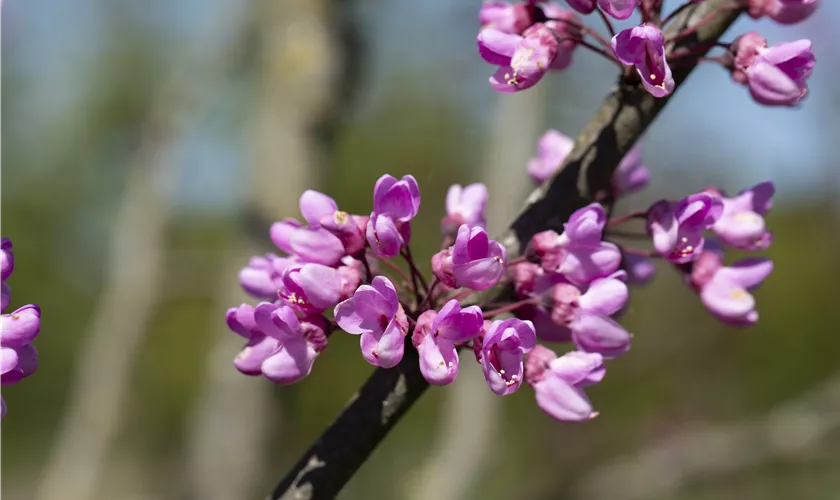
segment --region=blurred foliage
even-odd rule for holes
[[[676,275],[663,267],[653,285],[635,291],[623,322],[635,335],[632,353],[610,363],[606,380],[588,392],[602,416],[585,425],[561,425],[539,411],[528,388],[506,399],[487,465],[473,492],[473,498],[558,498],[590,469],[610,458],[695,425],[754,418],[838,371],[840,309],[833,303],[840,294],[840,242],[836,211],[829,199],[777,203],[769,219],[776,239],[768,254],[775,262],[775,273],[756,294],[762,319],[754,328],[733,329],[715,322]],[[101,285],[109,229],[146,114],[161,73],[158,55],[140,39],[113,37],[124,41],[109,48],[91,75],[90,88],[77,107],[82,112],[69,116],[37,144],[9,141],[4,128],[3,236],[13,239],[16,259],[12,308],[32,301],[42,305],[42,332],[36,343],[42,359],[37,374],[21,384],[2,390],[10,411],[3,424],[3,493],[30,491],[69,401],[65,397],[76,354]],[[130,402],[113,455],[132,455],[143,470],[144,492],[157,498],[176,498],[184,488],[183,446],[190,411],[197,395],[211,331],[222,318],[213,294],[230,240],[246,237],[235,212],[224,216],[190,213],[173,220],[167,239],[167,279],[133,377]],[[414,174],[421,184],[424,208],[413,229],[414,252],[424,263],[439,245],[439,218],[448,185],[476,181],[482,145],[474,131],[480,128],[461,103],[442,93],[433,97],[412,75],[401,75],[386,84],[369,109],[352,119],[336,139],[335,164],[328,167],[324,189],[351,213],[368,212],[373,182],[381,173]],[[373,369],[359,358],[356,338],[336,334],[310,377],[298,385],[274,389],[279,426],[269,440],[274,444],[270,477],[255,478],[265,492],[336,415]],[[435,439],[445,388],[431,388],[347,487],[345,498],[399,498]],[[681,492],[679,499],[802,497],[801,484],[808,483],[807,498],[829,498],[840,486],[835,472],[840,456],[805,472],[802,464],[775,464]],[[17,98],[22,81],[13,72],[3,71],[3,121],[8,124],[25,104]],[[465,355],[463,370],[477,369]]]

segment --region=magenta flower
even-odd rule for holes
[[[536,339],[534,327],[529,321],[524,321],[514,318],[504,320],[494,321],[483,338],[481,352],[481,362],[487,383],[492,391],[498,395],[506,395],[515,392],[520,386],[524,376],[523,358],[536,344]]]
[[[642,152],[640,144],[636,144],[626,155],[622,160],[613,175],[612,182],[615,197],[626,195],[644,188],[650,182],[650,172],[648,168],[642,164]]]
[[[282,274],[292,265],[298,264],[293,259],[278,256],[270,253],[263,256],[257,256],[251,257],[248,265],[239,272],[239,282],[245,292],[257,298],[266,299],[276,299],[278,295],[278,291],[282,286]]]
[[[9,314],[3,314],[0,318],[0,380],[3,386],[15,384],[36,371],[38,364],[38,352],[31,343],[37,336],[40,330],[40,308],[36,305],[30,304],[20,308]],[[2,412],[0,412],[0,418],[5,416],[6,408],[5,401],[2,399]]]
[[[781,24],[792,24],[800,22],[811,16],[818,7],[820,0],[772,0],[768,10],[768,14],[772,19]]]
[[[29,304],[20,308],[9,314],[3,314],[0,323],[0,338],[4,347],[20,347],[33,341],[37,336],[40,330],[40,309],[38,305],[33,304]]]
[[[505,248],[499,243],[489,239],[484,228],[478,226],[470,227],[465,224],[459,228],[457,237],[452,249],[452,270],[457,286],[469,288],[475,290],[485,290],[498,282],[504,274],[507,260]]]
[[[558,272],[574,284],[586,284],[596,278],[610,275],[620,267],[621,253],[617,246],[611,243],[602,241],[602,235],[606,222],[606,215],[601,205],[594,203],[574,212],[564,226],[564,232],[560,235],[553,231],[546,231],[533,236],[529,251],[540,260],[543,269],[549,272]]]
[[[550,129],[539,139],[537,157],[532,158],[528,164],[528,173],[535,184],[540,185],[550,178],[559,168],[565,159],[574,147],[575,141],[557,130]]]
[[[552,320],[558,325],[568,328],[572,339],[581,351],[598,353],[606,357],[616,357],[626,353],[630,346],[631,336],[622,326],[610,318],[624,307],[628,298],[627,285],[622,281],[627,277],[620,270],[611,277],[594,280],[584,293],[578,286],[561,281],[553,287],[551,295],[554,304],[551,313]]]
[[[391,217],[385,214],[376,214],[374,211],[368,221],[366,231],[366,238],[368,243],[375,254],[382,257],[391,258],[398,255],[402,246],[406,244],[407,240],[403,235],[398,226]],[[406,222],[404,228],[408,227]]]
[[[307,316],[302,321],[290,307],[262,302],[255,309],[253,315],[256,326],[264,335],[277,341],[277,347],[262,361],[260,369],[264,377],[278,384],[289,384],[299,381],[310,373],[315,359],[326,346],[326,333],[328,326],[323,317]],[[260,349],[264,352],[271,344],[267,339],[263,339],[263,343],[253,347],[252,350]],[[248,345],[240,356],[248,350]],[[260,357],[253,353],[255,358]]]
[[[598,0],[598,4],[602,10],[611,16],[617,19],[622,20],[629,18],[633,14],[638,0]]]
[[[566,0],[570,7],[584,14],[588,14],[594,11],[596,7],[596,0]]]
[[[9,285],[3,281],[0,285],[0,311],[5,311],[5,310],[9,303],[11,298],[11,289]]]
[[[627,283],[634,285],[643,285],[649,282],[653,277],[656,271],[655,265],[652,259],[641,256],[629,254],[625,254],[623,259],[622,268],[627,272]]]
[[[418,213],[421,199],[418,185],[416,179],[410,175],[404,175],[400,181],[387,173],[378,179],[374,188],[374,214],[388,216],[395,222],[407,222],[414,218]]]
[[[658,253],[672,262],[679,263],[685,263],[695,260],[703,250],[704,242],[702,231],[709,229],[720,219],[723,211],[723,205],[719,197],[706,193],[697,193],[684,198],[677,203],[673,203],[663,200],[652,205],[648,212],[647,231],[652,236],[654,247]]]
[[[336,305],[339,301],[342,291],[341,277],[336,269],[323,265],[310,263],[308,264],[291,266],[283,274],[281,280],[282,285],[279,291],[279,296],[291,307],[304,313],[313,314],[318,314]]]
[[[522,36],[505,33],[491,28],[483,30],[478,35],[479,52],[486,61],[501,67],[489,79],[492,87],[498,92],[509,93],[524,90],[535,85],[552,65],[558,54],[559,46],[556,36],[551,29],[544,24],[538,23],[526,29]]]
[[[234,359],[234,367],[242,373],[251,376],[262,375],[262,363],[280,346],[280,342],[273,337],[267,336],[262,330],[257,327],[254,315],[256,309],[248,304],[243,304],[236,308],[229,308],[226,314],[226,321],[229,328],[249,341]]]
[[[757,55],[746,70],[748,85],[751,95],[758,103],[773,106],[793,106],[800,102],[807,94],[808,90],[807,79],[811,76],[815,63],[815,57],[811,49],[811,41],[803,39],[793,42],[777,44],[771,47],[759,48]]]
[[[426,311],[419,317],[412,337],[412,341],[418,351],[420,359],[420,370],[426,380],[432,385],[446,385],[455,380],[459,371],[459,359],[455,344],[465,342],[474,338],[480,334],[483,323],[482,310],[477,306],[471,306],[462,309],[457,300],[450,300],[437,314],[433,311]]]
[[[553,30],[558,41],[558,51],[556,56],[549,69],[554,70],[562,70],[571,65],[574,51],[577,48],[582,37],[581,29],[583,25],[578,15],[574,12],[564,8],[556,3],[547,3],[542,6],[544,14],[549,20],[545,22],[546,26]]]
[[[370,285],[362,285],[356,291],[354,296],[338,304],[334,311],[336,321],[343,330],[351,334],[361,335],[360,342],[363,357],[372,364],[384,368],[390,368],[397,365],[402,358],[404,351],[404,338],[408,330],[408,321],[392,283],[385,276],[376,276]]]
[[[346,255],[342,260],[342,264],[336,270],[340,280],[340,301],[351,297],[361,283],[362,285],[364,269],[362,261]],[[373,265],[370,272],[375,273]]]
[[[11,275],[14,269],[14,255],[12,251],[12,244],[10,239],[6,238],[2,238],[0,241],[0,278],[3,282]]]
[[[748,82],[748,76],[747,71],[753,63],[758,55],[759,50],[767,47],[767,41],[763,36],[756,32],[750,31],[738,37],[733,43],[730,49],[730,53],[732,57],[732,79],[745,86]]]
[[[596,353],[570,352],[558,358],[554,352],[538,344],[528,355],[525,367],[525,378],[534,389],[538,406],[545,412],[559,421],[577,422],[590,420],[598,416],[582,388],[600,382],[606,374],[602,356]]]
[[[735,326],[745,326],[753,324],[758,320],[758,314],[755,308],[755,299],[749,292],[757,287],[772,272],[773,264],[771,260],[763,258],[750,258],[741,260],[728,267],[723,266],[719,255],[712,252],[705,252],[695,265],[691,275],[691,282],[699,292],[702,303],[715,317],[727,324]]]
[[[274,223],[269,231],[272,240],[278,248],[304,262],[316,263],[331,266],[336,265],[346,252],[342,240],[323,227],[320,222],[333,220],[338,212],[336,203],[332,198],[316,191],[308,190],[302,194],[299,203],[301,212],[309,226],[303,226],[297,221],[293,219],[287,219]]]
[[[457,288],[456,279],[452,269],[452,247],[449,247],[433,255],[431,260],[433,273],[438,280],[446,286],[450,288]]]
[[[673,90],[675,85],[670,68],[667,63],[665,55],[664,36],[659,28],[650,24],[643,24],[639,26],[623,30],[612,39],[612,47],[615,54],[623,64],[635,66],[645,88],[649,93],[656,97],[663,97],[670,94]]]
[[[17,347],[3,346],[0,350],[0,357],[2,357],[2,376],[2,385],[6,386],[15,384],[34,373],[38,366],[38,353],[35,347],[31,344],[27,343]]]
[[[492,28],[506,33],[515,34],[520,34],[527,28],[533,24],[538,8],[530,2],[521,2],[513,4],[499,1],[489,1],[483,3],[479,11],[479,21],[483,29]]]
[[[716,235],[725,243],[735,248],[746,250],[762,250],[767,248],[772,241],[772,234],[765,227],[764,215],[768,212],[772,205],[772,197],[775,191],[773,183],[765,182],[740,192],[735,198],[722,198],[723,208],[722,215],[712,227]]]
[[[463,187],[457,184],[451,186],[447,192],[446,201],[446,216],[441,223],[443,235],[453,235],[457,233],[457,228],[462,225],[486,227],[484,213],[488,197],[487,187],[480,182]]]

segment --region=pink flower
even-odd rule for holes
[[[326,346],[326,333],[328,326],[323,317],[307,316],[301,320],[290,307],[262,302],[254,310],[254,322],[261,333],[277,342],[275,349],[263,359],[260,368],[263,376],[278,384],[289,384],[299,381],[310,373],[316,357]],[[253,354],[246,351],[249,347],[253,350],[267,351],[271,344],[270,340],[264,338],[262,342],[254,346],[249,344],[239,355],[245,357]],[[254,335],[251,340],[257,340]]]
[[[397,224],[389,215],[383,214],[377,214],[373,212],[368,221],[366,231],[366,238],[369,245],[376,255],[387,258],[391,258],[399,255],[401,249],[407,242]],[[402,227],[408,227],[407,224]]]
[[[526,30],[522,36],[510,34],[490,28],[481,31],[478,36],[479,52],[486,61],[500,67],[489,80],[493,88],[498,92],[509,93],[524,90],[535,85],[552,65],[558,54],[559,44],[553,31],[543,23],[537,23]]]
[[[297,221],[293,219],[285,219],[273,224],[270,231],[271,238],[277,247],[301,261],[333,266],[347,253],[342,240],[323,227],[322,221],[331,221],[337,212],[337,206],[334,200],[325,194],[310,190],[306,190],[301,196],[299,204],[302,215],[309,225],[304,227]]]
[[[771,260],[762,258],[750,258],[741,260],[728,267],[723,266],[719,255],[712,252],[705,252],[695,264],[690,279],[691,283],[699,292],[702,303],[713,315],[725,323],[735,326],[745,326],[755,323],[758,319],[758,314],[755,308],[755,298],[748,292],[755,288],[772,272],[773,264]]]
[[[526,363],[525,378],[534,389],[538,406],[548,414],[559,421],[578,422],[590,420],[598,415],[594,410],[582,388],[601,381],[605,374],[603,359],[598,353],[569,352],[558,358],[554,352],[538,344],[528,355]]]
[[[626,271],[628,284],[635,285],[643,285],[649,282],[653,277],[656,271],[655,265],[652,259],[641,256],[629,254],[625,254],[623,259],[622,268]]]
[[[390,368],[397,365],[402,358],[404,351],[404,338],[408,330],[408,320],[399,301],[394,285],[385,276],[376,276],[370,285],[362,285],[356,291],[354,296],[338,304],[334,311],[336,321],[343,330],[351,334],[361,335],[360,342],[363,357],[372,364],[384,368]]]
[[[572,62],[574,50],[577,48],[582,37],[581,29],[583,25],[578,15],[574,12],[564,8],[556,3],[545,3],[542,8],[545,15],[549,20],[544,23],[552,30],[553,30],[558,41],[558,50],[557,55],[550,67],[551,70],[562,70],[568,67]]]
[[[524,321],[514,318],[504,320],[494,321],[483,338],[481,352],[481,362],[487,383],[493,392],[499,395],[506,395],[515,392],[519,387],[524,377],[523,357],[536,345],[536,338],[533,325],[528,321]]]
[[[629,18],[633,14],[638,0],[598,0],[598,3],[601,9],[611,16],[617,19],[622,20]]]
[[[486,227],[484,213],[488,197],[487,187],[480,182],[463,187],[457,184],[451,186],[447,192],[446,203],[446,216],[441,223],[442,231],[445,236],[457,234],[458,227],[462,225]]]
[[[720,219],[723,211],[723,205],[719,197],[706,193],[697,193],[684,198],[677,203],[672,203],[664,200],[654,204],[648,211],[647,230],[652,237],[654,247],[658,253],[672,262],[679,263],[685,263],[695,260],[703,250],[704,242],[702,231],[709,229]]]
[[[537,185],[541,184],[550,178],[559,168],[565,159],[574,147],[574,140],[558,131],[550,128],[539,140],[537,157],[532,158],[528,164],[528,172],[531,178]]]
[[[628,290],[624,280],[627,276],[620,270],[612,276],[593,281],[585,291],[573,284],[561,281],[553,287],[551,295],[554,305],[551,312],[551,319],[557,324],[569,329],[572,339],[581,351],[598,353],[606,357],[616,357],[626,353],[630,346],[631,336],[621,325],[610,318],[622,309],[628,300]]]
[[[612,47],[615,54],[623,64],[635,66],[645,88],[649,93],[656,97],[663,97],[670,94],[673,90],[675,85],[670,68],[667,63],[665,55],[664,36],[659,28],[650,24],[643,24],[639,26],[623,30],[612,39]]]
[[[426,311],[418,318],[412,339],[413,343],[418,351],[420,359],[420,370],[426,380],[432,385],[446,385],[455,380],[459,371],[459,359],[455,344],[465,342],[474,338],[480,333],[483,323],[482,310],[477,306],[472,306],[462,309],[457,300],[450,300],[437,314],[433,311]]]
[[[521,34],[523,31],[534,23],[536,18],[541,14],[538,7],[531,2],[521,2],[513,4],[499,1],[490,1],[483,3],[479,11],[479,21],[483,29],[491,28],[496,29],[505,33],[516,34]]]
[[[535,235],[530,245],[529,252],[539,259],[543,268],[549,272],[558,272],[575,284],[586,284],[596,278],[610,275],[620,267],[621,253],[617,246],[611,243],[602,241],[602,233],[606,223],[606,215],[601,205],[594,203],[574,212],[564,226],[564,232],[560,235],[553,231],[546,231]]]
[[[336,269],[323,265],[310,263],[290,267],[283,274],[281,280],[282,286],[279,290],[279,296],[291,307],[306,314],[319,314],[325,310],[333,307],[338,303],[342,293],[342,286],[341,277]]]
[[[772,197],[775,191],[774,186],[771,182],[765,182],[740,192],[737,197],[729,198],[722,197],[723,209],[722,215],[712,227],[716,235],[726,244],[739,249],[748,250],[762,250],[767,248],[772,241],[772,234],[765,227],[764,215],[768,212],[772,205]]]
[[[800,102],[807,94],[808,90],[807,79],[811,76],[815,63],[815,57],[811,49],[811,41],[803,39],[793,42],[777,44],[771,47],[757,49],[758,54],[746,70],[747,82],[751,95],[758,103],[773,106],[793,106]]]
[[[767,13],[772,19],[781,24],[792,24],[800,22],[811,16],[818,7],[820,0],[770,0],[770,5]]]
[[[410,175],[403,176],[400,181],[392,176],[386,174],[378,179],[374,188],[374,214],[388,216],[395,222],[407,222],[414,218],[418,213],[421,199],[418,184],[415,178]]]
[[[642,152],[640,144],[636,144],[624,157],[614,173],[612,180],[613,189],[615,197],[626,195],[637,191],[647,186],[650,180],[650,172],[646,166],[642,164]]]
[[[0,241],[0,278],[3,282],[8,279],[14,270],[14,255],[12,251],[12,243],[10,239],[6,238],[2,238]]]
[[[255,256],[251,258],[248,265],[239,272],[239,282],[245,292],[257,298],[266,299],[276,299],[278,295],[278,291],[282,286],[282,282],[281,278],[284,271],[296,262],[291,259],[279,256],[270,253],[263,256]]]
[[[594,11],[596,7],[596,0],[566,0],[570,7],[584,14],[588,14]]]
[[[459,228],[457,237],[452,249],[452,271],[457,285],[475,290],[484,290],[496,284],[504,274],[507,260],[505,248],[499,243],[489,239],[485,230],[479,226],[470,227],[465,224]]]
[[[733,58],[732,73],[732,79],[745,86],[748,82],[747,70],[752,65],[759,53],[759,50],[767,47],[767,41],[763,36],[756,32],[750,31],[738,37],[733,43],[730,49]]]

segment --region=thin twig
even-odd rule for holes
[[[603,21],[609,32],[611,37],[613,37],[617,34],[611,21],[602,9],[596,6],[596,10]]]

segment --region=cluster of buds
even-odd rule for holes
[[[31,375],[36,369],[38,365],[38,354],[36,349],[31,343],[37,336],[40,330],[40,307],[35,304],[27,304],[8,314],[2,314],[2,323],[0,323],[0,362],[2,385],[6,386],[14,384]],[[0,241],[0,276],[2,280],[0,287],[0,292],[2,299],[2,311],[5,311],[11,300],[11,290],[7,282],[14,269],[14,257],[11,240],[3,237]],[[2,405],[2,417],[6,415],[6,404],[0,395],[0,405]]]
[[[489,63],[499,67],[490,78],[490,84],[496,91],[508,93],[524,90],[537,84],[549,70],[563,70],[571,64],[573,51],[579,46],[596,52],[621,66],[626,78],[632,78],[632,68],[645,89],[656,98],[670,95],[675,85],[670,64],[679,64],[690,58],[698,59],[695,52],[672,48],[675,42],[692,33],[700,26],[712,21],[725,10],[742,9],[755,18],[767,16],[782,24],[793,24],[808,18],[817,8],[820,0],[733,0],[734,4],[712,11],[695,26],[666,36],[664,30],[681,10],[704,0],[690,0],[666,17],[661,16],[662,2],[641,0],[567,0],[570,10],[555,3],[538,0],[525,0],[513,4],[497,1],[485,2],[479,13],[480,29],[477,40],[480,55]],[[756,102],[772,106],[793,106],[807,95],[807,82],[815,63],[809,39],[769,46],[766,39],[751,31],[730,44],[718,43],[729,50],[722,56],[701,59],[720,63],[731,72],[734,81],[747,86]],[[609,40],[582,21],[578,14],[591,14],[598,11],[613,39]],[[630,18],[638,10],[642,21],[638,26],[616,32],[610,19],[624,20]]]

